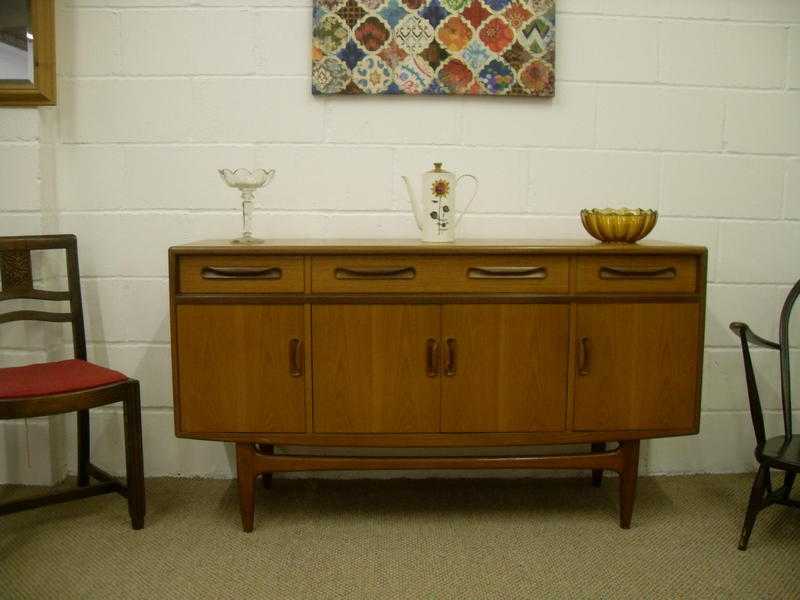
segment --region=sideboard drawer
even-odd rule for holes
[[[254,255],[242,256],[220,255],[189,255],[180,257],[178,265],[179,281],[178,293],[247,293],[304,292],[304,277],[303,258],[292,256],[266,256]]]
[[[630,293],[634,292],[689,293],[697,291],[697,259],[693,256],[645,255],[643,256],[586,256],[577,258],[576,291],[580,293]]]
[[[428,292],[433,293],[568,293],[569,261],[567,257],[552,255],[478,255],[452,256],[393,256],[322,256],[312,258],[312,291],[316,293],[381,293],[385,292],[408,293]]]
[[[569,260],[566,256],[550,255],[473,255],[469,256],[455,257],[447,263],[448,273],[448,282],[452,283],[454,292],[482,292],[555,293],[569,293]]]

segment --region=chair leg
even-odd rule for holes
[[[763,504],[764,492],[766,488],[769,470],[767,466],[761,465],[757,473],[752,487],[748,506],[738,546],[739,550],[746,550],[749,540],[757,515]]]
[[[78,473],[78,487],[85,487],[89,485],[90,481],[88,469],[90,461],[90,424],[89,409],[77,411],[77,431],[78,453],[77,459]]]
[[[127,480],[129,513],[133,530],[143,529],[146,510],[143,463],[141,412],[139,389],[138,381],[131,384],[129,396],[123,402],[126,458],[126,474]]]
[[[592,485],[595,487],[600,487],[602,482],[603,476],[603,469],[592,469]],[[603,441],[598,443],[591,443],[591,452],[605,452],[606,448],[606,445]]]
[[[796,477],[796,473],[791,471],[786,471],[784,476],[783,493],[783,500],[789,500],[791,496],[791,491]]]

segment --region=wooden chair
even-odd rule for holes
[[[792,412],[791,405],[789,332],[790,316],[795,303],[800,295],[800,280],[791,290],[781,311],[778,343],[767,340],[753,333],[746,323],[735,322],[730,325],[731,330],[739,336],[741,342],[750,410],[755,432],[756,441],[755,456],[760,465],[752,487],[749,503],[739,543],[739,550],[746,550],[752,529],[759,511],[773,504],[779,504],[800,507],[800,501],[792,500],[790,496],[795,477],[800,468],[800,436],[792,434]],[[766,439],[763,414],[749,349],[750,345],[777,350],[780,354],[780,372],[784,435]],[[773,491],[770,478],[770,469],[784,471],[783,485]]]
[[[78,468],[78,489],[0,504],[0,515],[102,494],[116,492],[126,497],[133,529],[141,529],[144,523],[145,503],[139,382],[118,372],[87,362],[77,251],[77,238],[73,235],[51,235],[45,236],[0,237],[0,306],[5,300],[21,299],[69,302],[69,312],[49,312],[37,310],[18,310],[0,314],[0,324],[28,320],[71,323],[75,359],[0,369],[0,419],[14,419],[77,412]],[[127,483],[122,483],[90,462],[90,430],[89,409],[119,401],[123,401]],[[31,265],[31,250],[65,249],[69,291],[43,291],[34,288]],[[90,485],[90,478],[97,480],[97,484]]]

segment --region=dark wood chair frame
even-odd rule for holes
[[[755,432],[756,442],[755,454],[759,467],[752,488],[738,547],[742,550],[746,550],[757,515],[763,509],[774,504],[800,507],[800,501],[790,499],[792,487],[800,467],[800,436],[793,436],[791,399],[789,325],[791,313],[800,293],[800,280],[790,290],[782,309],[779,324],[779,342],[775,343],[755,334],[746,323],[732,322],[729,327],[740,339],[743,356],[750,411]],[[780,374],[784,435],[767,440],[762,407],[750,353],[750,345],[780,351]],[[773,489],[769,469],[781,470],[785,473],[781,487]]]
[[[115,492],[127,498],[129,513],[133,529],[140,529],[144,526],[145,504],[141,416],[139,382],[130,378],[124,381],[86,390],[42,396],[0,399],[0,419],[15,419],[77,412],[78,472],[76,489],[0,504],[1,515],[98,495]],[[75,359],[86,360],[87,354],[82,305],[76,235],[48,235],[39,236],[0,237],[0,274],[2,278],[0,301],[20,299],[69,302],[69,312],[51,312],[35,310],[19,310],[0,314],[0,324],[17,321],[71,322]],[[126,464],[126,484],[120,481],[90,462],[90,426],[89,409],[121,401],[123,405]],[[68,291],[42,291],[34,288],[32,274],[31,251],[61,249],[66,251]],[[99,483],[90,485],[91,478]]]

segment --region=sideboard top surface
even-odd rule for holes
[[[682,254],[703,255],[707,251],[705,247],[658,241],[645,241],[633,244],[602,243],[592,240],[566,239],[517,239],[509,240],[487,239],[468,239],[443,244],[425,243],[415,239],[302,239],[275,239],[256,244],[234,244],[227,240],[202,240],[172,247],[169,253],[178,254],[203,254],[207,253],[230,254],[390,254],[394,253],[437,254],[502,253],[605,254]]]

